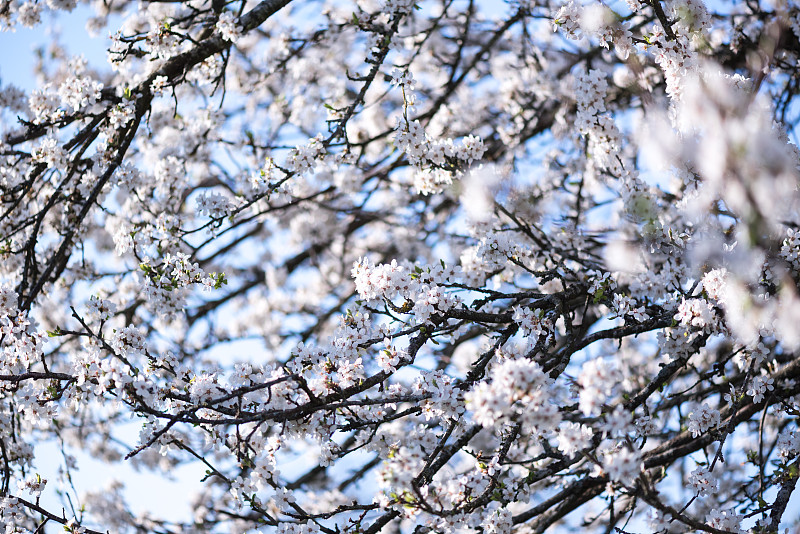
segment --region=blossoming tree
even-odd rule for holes
[[[703,4],[701,0],[631,0],[620,2],[425,0],[192,0],[185,2],[93,0],[89,30],[112,33],[107,65],[94,65],[54,48],[36,67],[42,84],[28,93],[7,82],[0,89],[0,519],[6,533],[65,529],[71,532],[484,532],[781,532],[798,519],[793,495],[800,470],[800,222],[796,134],[800,6],[795,0]],[[179,519],[130,512],[122,479],[110,490],[77,494],[68,485],[79,449],[112,464],[122,462],[163,475],[183,463],[201,464],[206,473],[185,491],[195,516]],[[75,7],[75,0],[0,1],[0,25],[6,32]],[[43,478],[39,444],[52,442],[63,448],[62,481]],[[132,418],[139,429],[137,443],[120,438]],[[42,496],[58,488],[64,505],[53,507]]]

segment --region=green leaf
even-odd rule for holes
[[[797,478],[799,469],[797,465],[798,464],[791,464],[788,468],[787,472],[790,478]]]
[[[63,335],[62,330],[57,326],[55,330],[51,331],[47,331],[48,338],[49,337],[58,337],[62,335]]]
[[[222,285],[227,285],[227,280],[224,273],[218,273],[214,272],[209,276],[214,282],[214,289],[220,289]]]

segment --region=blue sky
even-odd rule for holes
[[[106,32],[91,38],[85,28],[86,20],[94,14],[92,9],[83,3],[70,13],[59,12],[57,20],[46,11],[43,15],[43,24],[33,29],[20,27],[12,32],[0,32],[0,79],[4,85],[12,84],[28,91],[37,86],[33,71],[36,59],[35,49],[39,47],[47,47],[55,34],[61,36],[58,40],[70,55],[83,55],[88,60],[90,65],[99,66],[106,63],[106,50],[109,42]]]

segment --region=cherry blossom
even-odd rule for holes
[[[800,333],[800,152],[797,147],[800,8],[796,2],[594,1],[305,0],[136,2],[48,0],[0,2],[0,31],[31,28],[51,41],[31,64],[34,82],[4,70],[0,92],[0,526],[6,532],[169,532],[360,533],[689,532],[780,532],[797,527],[796,484],[800,451]],[[48,25],[84,16],[88,32],[106,36],[107,63],[78,55]],[[163,514],[142,503],[141,480],[181,479]]]

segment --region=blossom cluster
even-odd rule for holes
[[[467,135],[459,143],[450,138],[435,139],[426,133],[424,125],[418,120],[410,120],[407,113],[414,108],[416,96],[413,90],[417,82],[408,70],[395,69],[391,74],[392,83],[402,88],[404,103],[404,115],[398,122],[393,140],[394,145],[406,154],[409,162],[415,169],[414,184],[418,192],[426,195],[441,192],[445,186],[450,185],[455,177],[460,177],[464,170],[476,162],[480,161],[487,149],[482,139],[474,135]]]
[[[384,299],[392,303],[392,307],[397,311],[405,313],[412,312],[418,322],[424,322],[434,315],[444,313],[460,304],[460,297],[445,286],[449,283],[458,281],[461,269],[458,265],[449,267],[443,263],[423,268],[418,266],[400,265],[394,260],[387,264],[373,265],[366,256],[354,263],[351,273],[355,281],[356,290],[361,298],[368,302]]]
[[[578,108],[576,119],[576,128],[584,135],[588,137],[590,144],[589,152],[601,168],[609,170],[613,174],[619,176],[622,170],[619,160],[622,143],[620,133],[611,115],[606,112],[605,99],[608,88],[608,84],[604,73],[598,70],[592,70],[577,76],[575,87],[575,98]]]
[[[539,434],[546,435],[555,430],[562,420],[556,405],[551,404],[550,381],[537,363],[526,360],[510,359],[493,368],[490,381],[481,382],[467,394],[466,401],[475,421],[487,427],[518,419],[528,428]]]
[[[341,2],[153,2],[91,2],[88,32],[110,32],[110,69],[70,54],[56,33],[33,65],[37,87],[0,86],[0,527],[9,533],[62,527],[69,532],[476,532],[499,533],[625,530],[650,518],[653,532],[779,530],[792,526],[787,495],[800,453],[800,363],[800,231],[800,152],[794,144],[799,10],[795,2],[712,4],[694,0],[536,3],[514,0],[499,11],[483,4],[396,0]],[[181,478],[196,467],[206,474],[185,484],[190,515],[158,516],[132,490],[139,471]],[[0,29],[40,25],[77,4],[72,0],[0,1]],[[83,495],[71,482],[87,456],[111,466],[91,476],[124,475]]]
[[[225,283],[225,278],[222,273],[205,273],[197,262],[192,262],[187,254],[178,252],[174,254],[165,254],[162,264],[155,265],[145,262],[140,265],[143,285],[142,293],[158,313],[166,317],[174,316],[183,310],[190,292],[191,286],[198,285],[209,291]]]

